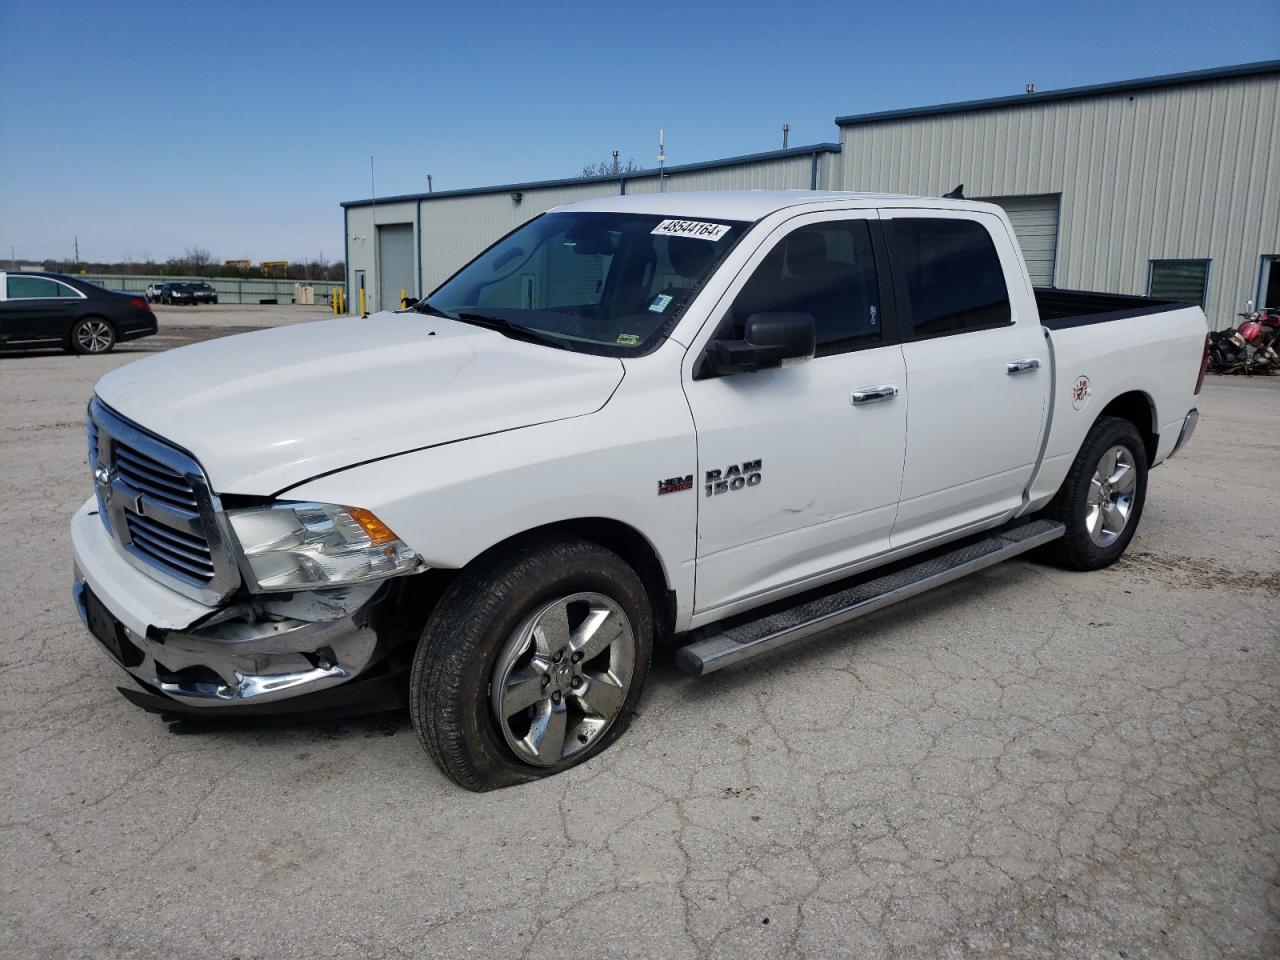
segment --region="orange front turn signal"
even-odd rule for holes
[[[352,519],[362,528],[369,537],[373,545],[379,545],[393,542],[399,539],[395,533],[369,510],[356,507],[348,507],[344,509]]]

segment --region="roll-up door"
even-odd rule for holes
[[[1059,218],[1060,196],[1054,195],[984,198],[988,202],[995,203],[1005,209],[1022,250],[1033,285],[1037,287],[1053,286]]]
[[[400,309],[401,289],[415,297],[416,286],[414,264],[413,224],[400,224],[386,224],[377,226],[379,288],[380,298],[376,308],[391,310]]]

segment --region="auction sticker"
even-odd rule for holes
[[[666,219],[661,222],[651,231],[651,235],[685,237],[704,239],[710,241],[718,241],[730,230],[731,226],[699,221],[672,219]]]

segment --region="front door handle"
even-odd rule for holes
[[[853,405],[859,405],[890,400],[896,397],[899,391],[896,385],[880,385],[882,386],[867,387],[851,392],[850,400]]]
[[[1039,359],[1032,358],[1011,361],[1006,364],[1007,373],[1011,376],[1038,370],[1041,364]]]

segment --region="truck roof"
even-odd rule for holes
[[[654,193],[619,195],[580,201],[553,208],[557,211],[584,211],[653,214],[695,218],[716,218],[753,221],[786,208],[837,202],[855,207],[875,207],[898,206],[1000,212],[994,205],[972,200],[871,193],[799,190],[763,190]]]

